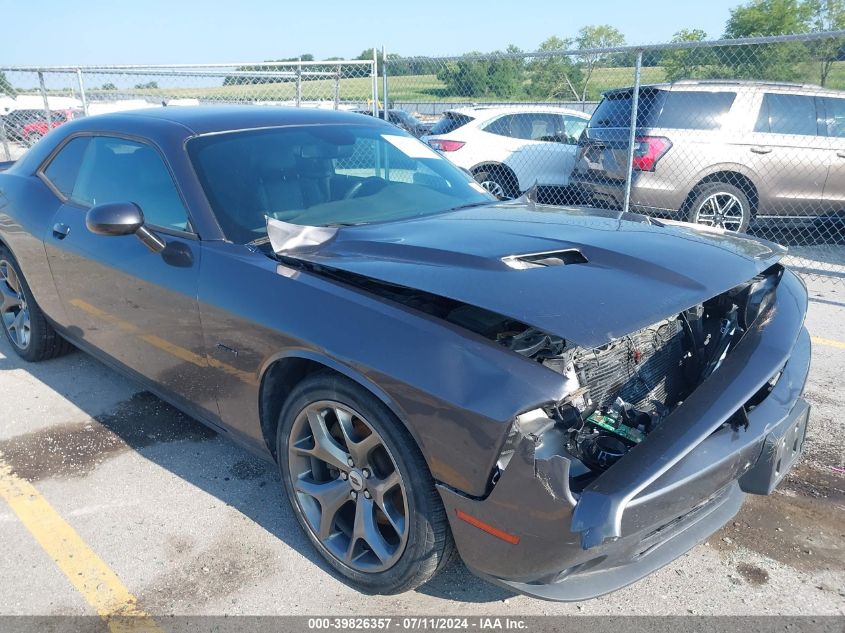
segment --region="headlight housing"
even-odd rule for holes
[[[739,325],[746,330],[761,316],[769,312],[774,304],[777,285],[782,275],[783,269],[779,267],[773,271],[769,270],[752,280],[744,291],[744,301],[739,311]]]

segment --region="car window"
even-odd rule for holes
[[[764,96],[755,129],[756,132],[797,135],[815,136],[819,134],[818,118],[816,110],[815,97],[803,95],[768,93]]]
[[[554,140],[562,123],[558,116],[546,113],[515,113],[499,117],[488,124],[483,129],[487,132],[502,136],[526,140]]]
[[[91,137],[77,137],[68,142],[52,159],[48,165],[43,171],[44,177],[60,192],[67,198],[71,197],[82,160]]]
[[[657,118],[656,127],[673,129],[716,130],[721,128],[737,96],[736,92],[682,91],[670,91],[666,93],[661,112]]]
[[[599,104],[593,114],[588,125],[591,128],[630,128],[631,121],[633,94],[632,90],[616,92],[608,93]],[[654,127],[655,117],[660,111],[667,92],[650,88],[644,88],[640,91],[637,114],[637,127]]]
[[[845,138],[845,99],[841,98],[824,97],[823,99],[828,136],[839,138]]]
[[[188,215],[169,172],[159,153],[149,145],[125,139],[105,136],[92,137],[86,149],[71,197],[75,202],[90,206],[112,202],[134,202],[141,208],[148,223],[159,227],[189,231]]]
[[[574,116],[562,115],[558,115],[563,122],[559,129],[563,134],[559,141],[567,144],[576,145],[582,133],[587,126],[588,120]]]
[[[435,124],[429,133],[433,135],[447,134],[461,127],[474,120],[474,117],[455,112],[446,112]]]
[[[389,221],[434,214],[469,205],[486,204],[495,199],[468,175],[428,146],[398,129],[386,130],[381,126],[357,125],[323,125],[264,129],[196,137],[188,142],[188,152],[216,217],[228,238],[241,244],[266,237],[266,222],[268,217],[299,225],[321,226]]]

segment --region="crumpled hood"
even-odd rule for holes
[[[275,241],[274,248],[280,255],[431,293],[496,312],[586,347],[594,347],[678,313],[750,279],[785,255],[785,248],[759,239],[679,223],[668,225],[642,216],[594,209],[587,210],[536,206],[520,203],[503,203],[405,221],[339,228],[323,242],[286,248]],[[521,256],[567,251],[555,260],[542,261]]]

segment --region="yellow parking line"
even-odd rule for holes
[[[837,340],[819,337],[811,337],[812,343],[818,345],[829,346],[841,349],[845,349],[845,342],[839,341]]]
[[[98,555],[89,548],[79,535],[52,507],[33,485],[14,474],[9,466],[0,462],[0,495],[47,554],[51,557],[73,586],[104,620],[112,633],[144,632],[161,633],[160,629],[150,615],[138,607],[136,598]]]

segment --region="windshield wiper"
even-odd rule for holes
[[[461,205],[448,209],[448,211],[454,211],[472,208],[482,206],[486,206],[497,201],[481,201],[483,202],[478,202]]]

